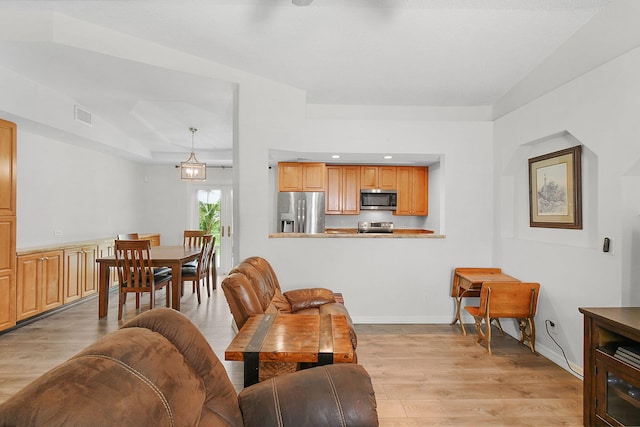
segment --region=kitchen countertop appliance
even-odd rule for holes
[[[362,221],[358,223],[358,233],[393,233],[393,222],[374,222]]]

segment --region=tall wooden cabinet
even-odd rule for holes
[[[587,426],[640,426],[640,307],[607,307],[605,308],[580,308],[579,310],[584,316],[584,341],[583,424]]]
[[[397,169],[397,208],[394,215],[408,215],[419,216],[428,215],[428,167],[399,167]]]
[[[16,262],[16,211],[17,145],[16,139],[17,129],[14,123],[0,119],[0,330],[8,329],[16,324],[15,266]]]
[[[17,257],[16,310],[16,320],[20,321],[51,309],[61,306],[63,302],[63,251],[57,250],[26,255]]]
[[[326,197],[325,203],[326,205],[325,214],[358,215],[360,212],[359,198],[360,194],[360,166],[350,166],[333,165],[326,167],[326,189],[325,193]]]

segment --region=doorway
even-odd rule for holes
[[[206,231],[214,235],[216,239],[215,250],[215,263],[218,274],[226,275],[234,265],[233,260],[233,249],[231,235],[233,229],[232,222],[232,187],[222,186],[208,189],[198,189],[196,194],[197,210],[196,208],[198,229]]]

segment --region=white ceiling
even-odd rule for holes
[[[221,0],[5,1],[0,1],[0,13],[13,9],[53,11],[306,90],[310,104],[462,106],[492,105],[546,59],[612,0],[316,0],[308,7],[293,6],[290,0]],[[25,39],[0,40],[0,65],[42,84],[65,93],[89,111],[107,121],[152,152],[152,162],[183,161],[191,144],[190,125],[200,128],[194,141],[199,159],[216,164],[231,164],[233,86],[224,82],[177,73],[135,62],[60,45],[33,43]]]

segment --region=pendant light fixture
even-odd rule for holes
[[[197,129],[193,127],[190,127],[189,130],[191,133],[192,146],[191,153],[188,159],[180,164],[181,180],[192,181],[206,181],[206,164],[198,162],[194,152],[194,136]]]

